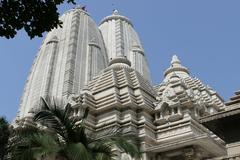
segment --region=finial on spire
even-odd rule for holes
[[[171,77],[172,74],[178,74],[176,75],[180,77],[189,76],[189,72],[187,68],[181,65],[181,62],[176,55],[173,55],[172,58],[171,62],[171,66],[165,71],[164,76],[168,78],[167,79]]]
[[[83,5],[77,5],[73,8],[76,9],[80,9],[87,12],[86,7],[86,5],[82,6]]]
[[[181,62],[178,58],[177,55],[173,55],[172,57],[171,64],[172,66],[176,64],[181,64]]]
[[[113,11],[113,15],[118,15],[119,13],[117,9],[114,9]]]

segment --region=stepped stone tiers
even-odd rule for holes
[[[149,69],[144,51],[138,36],[129,19],[121,15],[115,10],[113,14],[104,18],[98,28],[87,12],[78,7],[64,13],[62,17],[63,27],[55,29],[48,33],[38,53],[26,83],[17,118],[18,127],[30,123],[31,113],[40,107],[40,97],[53,97],[61,100],[66,103],[70,103],[74,111],[73,116],[80,116],[86,108],[90,109],[87,121],[88,131],[106,135],[117,129],[121,130],[123,134],[136,134],[141,141],[142,160],[190,160],[223,159],[237,158],[240,153],[238,136],[233,133],[240,134],[231,124],[237,124],[233,121],[239,122],[240,92],[236,92],[236,96],[232,98],[230,102],[224,103],[221,97],[212,89],[202,83],[199,79],[191,77],[188,69],[182,65],[177,56],[173,55],[170,67],[165,71],[163,81],[158,85],[152,87]],[[117,159],[122,160],[132,160],[130,156],[119,151]],[[225,121],[226,117],[232,121]],[[233,138],[229,138],[232,133]]]
[[[123,57],[118,57],[110,61],[110,66],[103,70],[102,73],[97,76],[92,80],[88,84],[79,97],[81,97],[81,101],[80,106],[84,108],[88,107],[92,118],[90,120],[92,128],[95,132],[106,132],[106,130],[111,130],[114,128],[118,127],[122,128],[124,133],[139,133],[139,137],[143,136],[150,140],[154,140],[154,127],[152,123],[153,120],[151,115],[153,114],[154,110],[155,92],[149,82],[143,78],[143,76],[137,72],[137,71],[130,67],[130,61]],[[151,133],[150,135],[146,135],[145,132]]]

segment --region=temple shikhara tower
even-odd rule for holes
[[[35,110],[40,107],[40,97],[54,97],[72,105],[76,111],[77,116],[82,109],[89,108],[88,126],[90,130],[101,134],[115,127],[122,128],[123,134],[128,133],[136,134],[141,140],[142,160],[180,160],[231,159],[235,160],[240,159],[240,91],[226,104],[216,91],[201,82],[198,78],[192,77],[188,68],[181,62],[177,56],[173,55],[170,65],[166,70],[162,82],[156,85],[152,84],[150,73],[145,51],[138,35],[131,22],[127,17],[120,15],[116,9],[111,15],[104,18],[98,26],[86,11],[79,7],[64,13],[60,18],[64,27],[55,29],[48,33],[39,50],[27,79],[16,120],[24,120]],[[131,160],[130,156],[119,153],[119,160]]]

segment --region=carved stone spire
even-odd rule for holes
[[[105,17],[101,22],[99,27],[102,33],[104,41],[106,46],[108,57],[110,59],[114,59],[120,56],[125,56],[131,63],[131,67],[139,72],[144,78],[150,82],[151,82],[151,79],[150,72],[145,53],[139,37],[132,24],[130,20],[126,17],[122,15],[117,11],[119,10],[113,10],[113,13],[109,16]]]
[[[67,99],[70,95],[79,93],[83,88],[86,83],[87,83],[102,70],[107,67],[108,60],[104,42],[101,33],[96,24],[86,11],[83,6],[77,6],[76,8],[65,12],[63,16],[59,19],[63,22],[63,26],[55,29],[48,33],[35,60],[25,87],[20,106],[20,111],[17,117],[22,118],[28,116],[28,112],[32,110],[32,108],[37,109],[40,107],[40,97],[53,97],[63,99]]]

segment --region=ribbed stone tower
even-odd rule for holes
[[[27,115],[31,108],[36,108],[39,102],[40,97],[44,97],[48,96],[62,99],[66,99],[70,95],[79,93],[83,86],[98,73],[107,66],[108,60],[102,36],[97,26],[88,13],[80,8],[75,8],[64,13],[60,19],[64,22],[62,28],[55,29],[48,33],[36,57],[25,86],[24,92],[21,100],[20,109],[18,116],[19,119]]]
[[[126,17],[119,14],[117,10],[114,10],[113,14],[104,18],[101,23],[99,27],[103,35],[103,38],[106,45],[108,56],[109,58],[113,59],[120,55],[126,56],[127,58],[131,63],[133,68],[139,72],[146,79],[150,81],[151,81],[150,73],[146,58],[144,52],[144,50],[141,43],[138,35],[135,30],[134,31],[133,25],[130,20]]]

